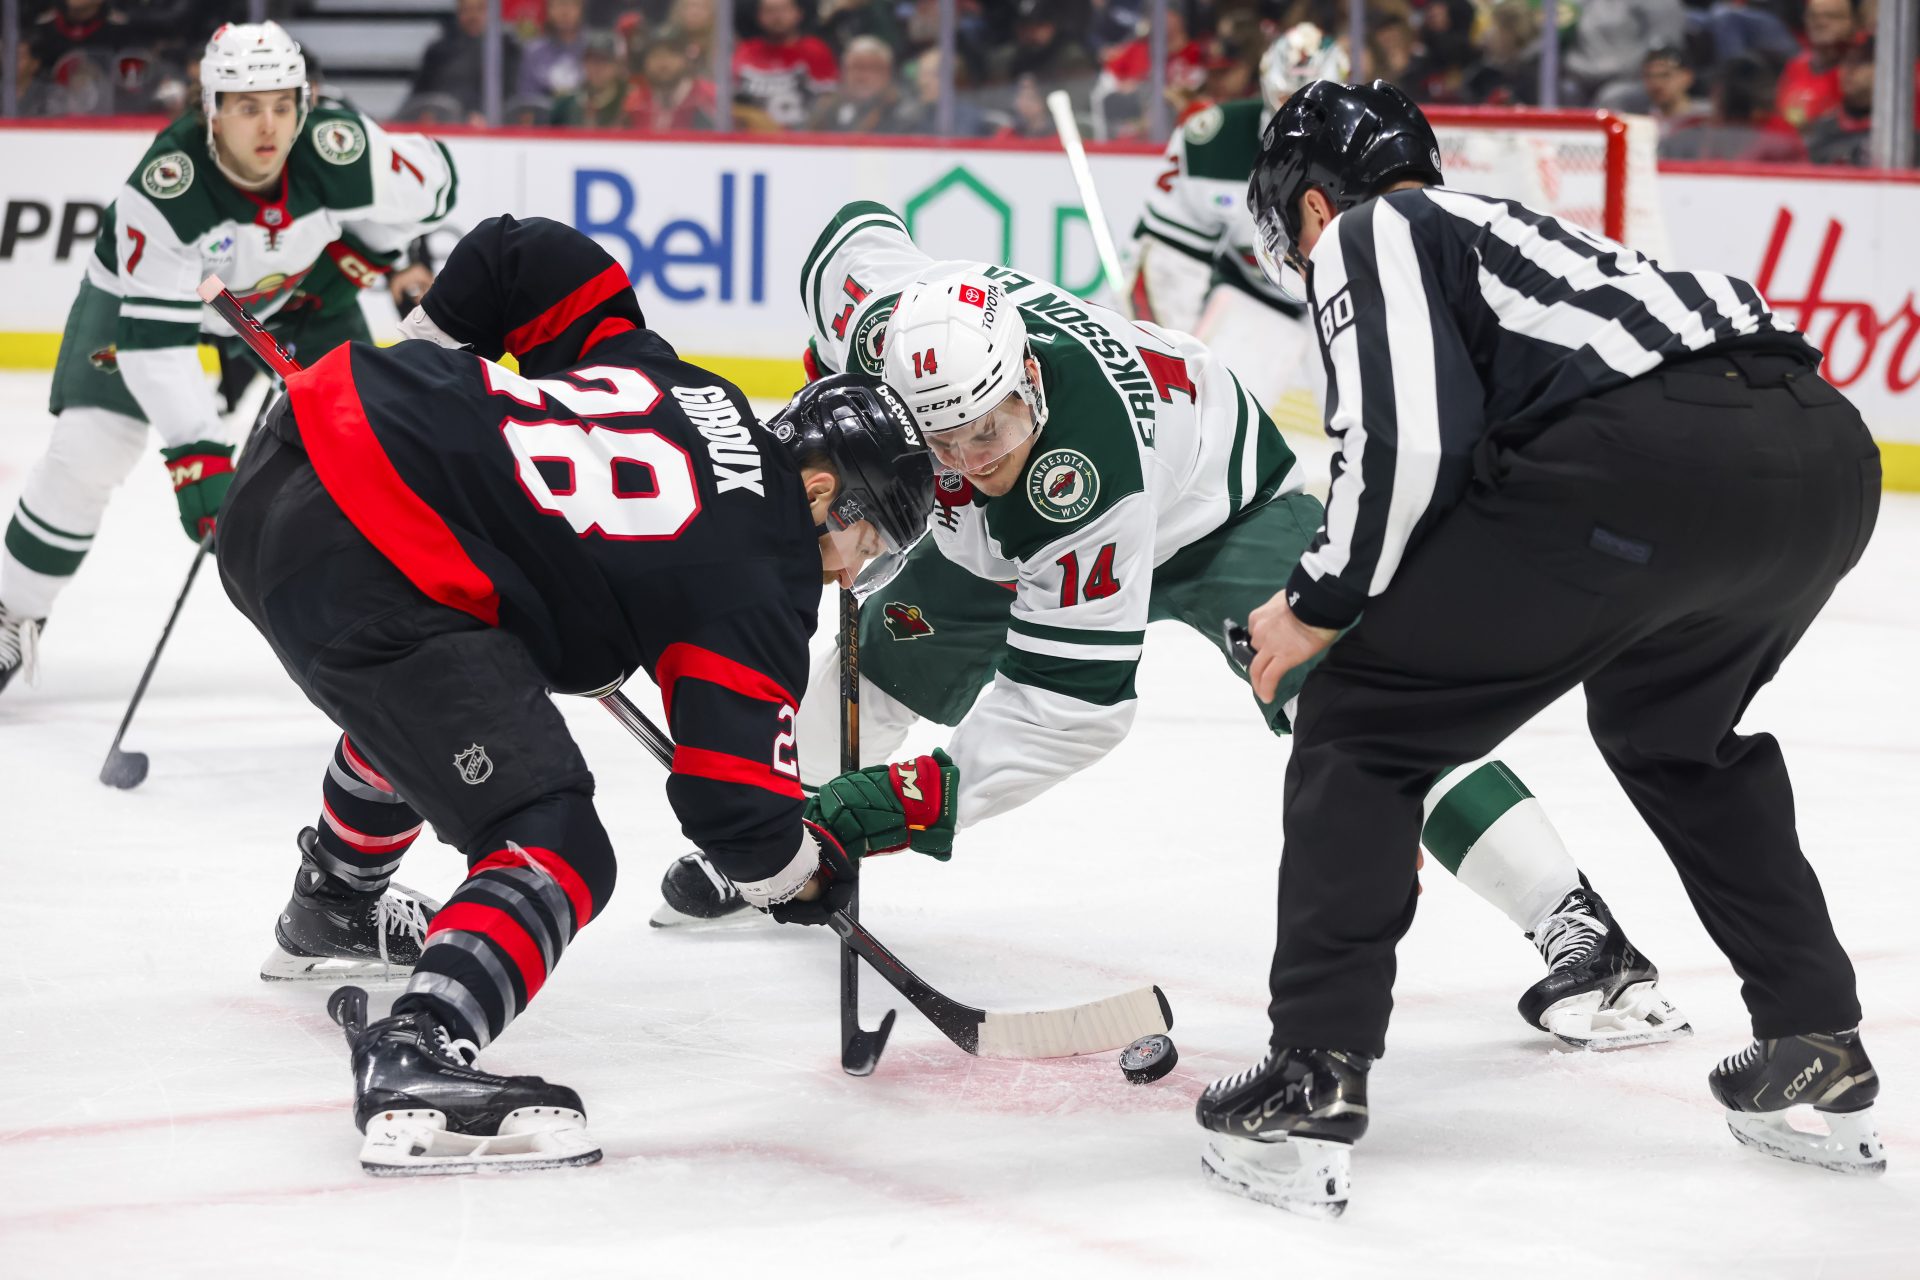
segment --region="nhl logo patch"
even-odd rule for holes
[[[1099,478],[1096,468],[1084,454],[1072,449],[1056,449],[1039,456],[1030,466],[1027,477],[1027,492],[1032,507],[1045,519],[1059,523],[1070,523],[1085,515],[1096,503],[1099,491]]]
[[[334,119],[317,123],[311,132],[311,137],[316,150],[322,158],[336,165],[350,165],[365,153],[367,146],[364,130],[354,121]]]
[[[879,378],[883,372],[883,351],[886,326],[898,299],[898,294],[873,306],[854,331],[850,344],[853,360],[862,372]]]
[[[894,641],[912,640],[935,633],[935,628],[925,617],[919,606],[897,602],[887,602],[883,608],[882,622]]]
[[[162,200],[175,198],[185,192],[191,185],[194,175],[194,167],[191,159],[183,152],[176,151],[157,157],[146,166],[141,175],[141,187],[152,198]]]
[[[484,747],[476,743],[455,755],[453,762],[463,782],[469,785],[477,785],[483,783],[491,776],[494,766]]]

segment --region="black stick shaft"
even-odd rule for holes
[[[212,533],[201,538],[187,575],[152,653],[141,676],[113,740],[109,756],[118,751],[133,718],[142,700],[199,571],[207,557],[212,543]]]
[[[860,668],[859,641],[859,600],[850,586],[840,591],[839,630],[841,697],[842,705],[840,771],[846,773],[859,768],[859,690]],[[839,993],[842,1043],[846,1046],[863,1033],[859,1023],[858,992],[859,959],[853,947],[843,946],[840,955]],[[858,885],[844,909],[848,919],[858,921]]]

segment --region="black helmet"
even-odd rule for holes
[[[1261,153],[1249,184],[1248,205],[1256,224],[1255,248],[1267,277],[1279,285],[1282,262],[1305,273],[1297,251],[1300,233],[1299,198],[1310,189],[1319,188],[1338,211],[1349,210],[1397,180],[1413,178],[1438,185],[1442,180],[1438,142],[1420,108],[1397,87],[1381,79],[1364,86],[1322,80],[1301,87],[1281,106],[1265,129]]]
[[[879,379],[864,374],[850,373],[826,377],[805,387],[765,425],[799,465],[822,457],[835,469],[841,485],[828,517],[840,530],[867,519],[892,551],[903,552],[923,535],[933,503],[934,463],[903,401]]]

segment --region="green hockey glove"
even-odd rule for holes
[[[190,540],[197,543],[214,529],[219,509],[233,478],[233,445],[203,440],[162,450],[173,486],[182,526]]]
[[[827,782],[808,806],[807,817],[831,832],[848,852],[862,858],[908,848],[944,861],[950,857],[953,842],[958,771],[944,751],[937,750],[927,757],[845,773]]]

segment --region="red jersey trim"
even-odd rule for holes
[[[303,445],[326,491],[363,536],[430,599],[497,627],[500,601],[496,586],[468,555],[442,517],[406,485],[372,429],[354,385],[350,346],[341,346],[287,381]]]
[[[584,881],[570,864],[556,852],[540,847],[520,847],[517,852],[513,849],[498,850],[471,867],[468,878],[490,869],[516,869],[524,867],[530,861],[554,880],[569,900],[575,915],[575,933],[593,917],[592,897]]]
[[[804,796],[798,780],[774,772],[769,764],[725,753],[680,745],[675,750],[672,771],[677,776],[704,778],[717,781],[758,787],[793,800],[802,800]]]
[[[799,701],[770,677],[737,661],[696,645],[680,642],[667,646],[656,664],[653,677],[661,692],[664,710],[670,725],[672,721],[672,701],[676,684],[682,678],[693,678],[717,685],[752,699],[797,707]]]
[[[485,937],[505,951],[521,976],[530,1002],[544,983],[547,975],[544,956],[524,926],[509,913],[498,908],[470,901],[456,901],[445,906],[434,916],[428,932],[428,941],[446,931],[462,931]]]
[[[615,263],[576,289],[539,316],[506,335],[503,346],[517,355],[554,340],[571,324],[623,289],[631,289],[631,282],[623,268]]]

